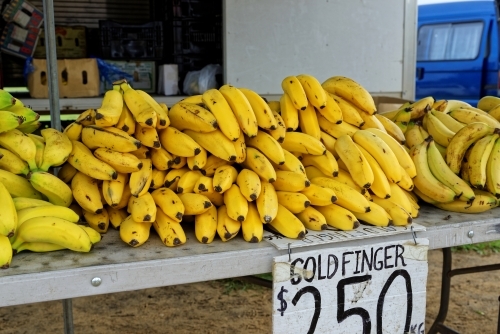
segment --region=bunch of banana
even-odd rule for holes
[[[17,129],[24,133],[31,133],[38,129],[41,124],[38,120],[40,116],[30,108],[24,105],[21,100],[15,98],[7,91],[0,89],[0,133],[8,131],[13,129]]]

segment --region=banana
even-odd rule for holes
[[[35,121],[27,122],[25,122],[18,126],[17,129],[26,134],[30,134],[36,131],[42,124],[40,121],[36,120]]]
[[[391,216],[379,205],[374,202],[370,202],[370,211],[365,213],[359,213],[353,212],[353,213],[357,219],[371,225],[384,227],[390,225],[392,225],[393,221]]]
[[[82,130],[82,142],[91,150],[102,147],[111,149],[119,152],[126,153],[134,151],[141,147],[141,142],[131,136],[125,131],[112,127],[102,128],[92,125],[90,126],[84,126]]]
[[[291,212],[283,206],[281,204],[277,204],[277,212],[276,216],[272,221],[267,223],[267,226],[273,230],[274,230],[286,237],[296,239],[302,239],[305,237],[306,231],[304,226],[300,220]]]
[[[314,108],[310,103],[305,110],[299,112],[299,125],[301,132],[309,135],[319,140],[321,138],[320,134],[321,130],[319,126],[318,119]]]
[[[237,88],[233,86],[226,84],[219,88],[219,92],[223,95],[235,115],[241,130],[249,137],[253,137],[257,135],[258,127],[256,116],[254,112],[250,103],[243,93]]]
[[[191,157],[196,155],[201,152],[201,148],[199,144],[193,139],[188,135],[172,127],[168,127],[160,132],[159,139],[160,137],[161,145],[169,152],[178,156],[185,157]]]
[[[214,239],[217,232],[217,224],[218,222],[217,209],[215,206],[211,206],[207,211],[201,214],[195,216],[195,235],[197,239],[200,243],[207,244],[211,243]]]
[[[286,93],[281,96],[280,101],[280,110],[281,110],[280,114],[282,118],[285,125],[287,131],[294,131],[298,128],[299,124],[299,111],[294,105],[290,97]]]
[[[83,127],[81,124],[74,122],[73,122],[66,127],[63,132],[70,140],[74,140],[79,141],[81,140],[81,134]]]
[[[451,131],[456,133],[458,131],[466,125],[466,124],[460,122],[456,120],[448,114],[431,109],[430,114],[434,116],[438,119]]]
[[[63,164],[68,158],[72,151],[72,143],[70,139],[63,133],[57,130],[51,128],[47,128],[40,131],[45,141],[45,148],[43,154],[43,163],[37,168],[43,171],[47,171],[50,167],[55,166],[59,166]]]
[[[469,172],[468,163],[467,161],[463,161],[462,164],[461,169],[459,174],[462,179],[468,184],[470,185]]]
[[[120,202],[113,208],[116,209],[122,209],[127,207],[130,197],[132,196],[131,191],[129,186],[125,186],[124,190],[122,194]]]
[[[112,167],[108,164],[98,159],[92,155],[92,153],[82,142],[72,141],[72,151],[67,161],[76,169],[81,172],[95,179],[102,180],[107,180],[116,179],[117,175],[117,171]]]
[[[446,203],[433,203],[433,205],[441,209],[449,211],[465,213],[480,213],[494,208],[498,206],[498,201],[496,197],[490,193],[478,190],[475,190],[475,198],[471,204],[458,200],[452,202]]]
[[[158,170],[166,171],[167,170],[171,168],[174,163],[174,157],[167,151],[163,148],[159,147],[161,148],[151,150],[151,158],[153,166]]]
[[[391,192],[391,196],[388,200],[397,204],[402,207],[405,211],[409,213],[413,210],[411,201],[408,198],[410,192],[408,192],[403,189],[398,185],[391,182],[390,186]],[[417,200],[412,198],[413,202]]]
[[[106,91],[102,100],[100,108],[96,109],[95,120],[95,125],[102,127],[106,127],[113,126],[117,124],[120,118],[123,108],[124,103],[122,94],[119,92],[119,86],[117,86],[118,89],[113,89]]]
[[[362,154],[373,173],[374,177],[373,181],[369,189],[376,195],[382,198],[389,198],[391,195],[390,183],[386,175],[382,169],[380,165],[374,157],[362,147],[356,144],[357,148]],[[395,166],[393,167],[397,168],[400,166]],[[355,176],[354,180],[356,180],[356,173]]]
[[[180,102],[173,105],[170,110],[168,115],[172,126],[180,131],[187,129],[204,133],[213,131],[218,128],[218,121],[216,118],[215,113],[213,113],[201,106],[194,104]]]
[[[213,189],[219,193],[223,193],[228,190],[231,186],[236,181],[238,174],[237,170],[233,166],[229,165],[224,165],[217,168],[213,177]]]
[[[279,114],[281,109],[280,108],[280,101],[276,100],[270,101],[266,99],[266,101],[270,108],[273,112]]]
[[[0,146],[14,153],[20,157],[20,158],[28,163],[30,170],[36,170],[37,168],[35,157],[36,157],[36,147],[35,143],[31,140],[29,136],[16,129],[14,129],[6,132],[0,133]]]
[[[153,227],[159,236],[165,246],[172,247],[181,245],[185,243],[187,239],[184,231],[180,223],[173,220],[162,212],[161,213],[161,209],[158,213],[157,218],[153,223]]]
[[[310,186],[310,182],[305,174],[306,173],[299,173],[291,171],[285,171],[277,170],[276,173],[276,181],[272,183],[276,190],[283,191],[297,192],[301,191],[305,188]]]
[[[116,180],[107,180],[103,181],[102,186],[103,198],[108,205],[112,207],[116,207],[121,201],[124,191],[124,190],[127,185],[129,176],[123,173],[118,173],[118,176]]]
[[[0,169],[3,169],[12,173],[17,174],[27,175],[30,171],[29,167],[27,162],[26,162],[10,151],[2,148],[0,148]]]
[[[335,179],[336,180],[347,185],[363,195],[367,200],[371,201],[371,197],[368,191],[368,189],[364,188],[362,188],[356,184],[353,178],[347,169],[339,169],[339,173]],[[326,177],[323,175],[312,175],[310,179],[312,179],[316,177]],[[342,164],[341,160],[338,161]]]
[[[324,117],[321,114],[317,113],[317,117],[319,125],[321,130],[334,137],[334,138],[338,138],[343,135],[347,135],[351,136],[360,129],[346,122],[337,123],[333,123],[329,121]]]
[[[362,129],[375,128],[387,133],[387,131],[383,125],[375,115],[371,115],[363,111],[359,111],[359,115],[360,115],[364,122],[364,123],[360,128]],[[404,143],[403,141],[402,144]]]
[[[161,144],[159,138],[156,128],[144,127],[137,123],[134,136],[137,140],[139,140],[142,145],[156,149],[160,148]]]
[[[129,181],[129,187],[133,196],[137,197],[148,190],[152,179],[152,163],[150,159],[141,159],[143,166],[139,171],[131,173]]]
[[[414,146],[419,144],[423,142],[425,139],[422,134],[420,130],[420,124],[415,122],[410,121],[408,125],[407,131],[405,133],[405,142],[406,146],[410,149]]]
[[[483,189],[485,187],[487,176],[487,164],[494,145],[496,140],[500,137],[497,133],[493,135],[488,135],[482,138],[475,143],[470,149],[470,153],[467,159],[468,165],[468,169],[469,181],[472,186],[479,189]]]
[[[371,154],[373,158],[377,161],[384,172],[390,181],[397,183],[401,180],[402,176],[401,169],[393,167],[399,165],[399,161],[394,153],[384,141],[376,135],[366,130],[359,130],[354,134],[353,139],[354,142],[362,147]]]
[[[484,123],[478,122],[474,123],[470,123],[456,133],[450,142],[446,150],[446,160],[447,164],[454,173],[458,174],[460,171],[462,160],[468,148],[478,140],[486,135],[489,135],[495,133],[500,133],[499,129],[492,128]]]
[[[8,237],[4,236],[5,235],[0,235],[0,269],[8,269],[10,266],[12,259],[13,254],[13,250],[10,242]]]
[[[148,159],[151,157],[151,153],[148,147],[141,145],[142,146],[138,149],[134,151],[130,152],[133,155],[140,159]]]
[[[410,153],[417,169],[417,175],[413,180],[416,188],[421,192],[432,199],[437,202],[450,202],[454,200],[456,195],[455,191],[454,191],[436,178],[431,171],[428,160],[428,147],[433,138],[429,137],[424,142],[413,147]]]
[[[189,193],[185,193],[177,195],[183,204],[185,209],[184,214],[187,215],[197,215],[206,212],[212,205],[209,199],[205,196],[201,194]]]
[[[223,196],[225,205],[227,210],[227,215],[232,219],[242,222],[246,219],[248,212],[248,203],[246,199],[242,194],[238,185],[232,184],[230,188],[226,191],[225,191]]]
[[[238,233],[241,227],[241,222],[234,220],[229,217],[227,213],[227,209],[225,205],[223,205],[218,208],[217,213],[217,233],[222,240],[224,242],[228,241],[235,237]]]
[[[404,107],[406,108],[401,108],[395,116],[393,120],[396,124],[397,125],[399,126],[403,133],[405,133],[407,129],[409,121],[411,120],[412,112],[413,109],[410,107]]]
[[[189,169],[198,171],[202,169],[205,165],[207,161],[207,151],[203,148],[201,148],[201,152],[197,155],[193,157],[188,157],[186,161]]]
[[[281,86],[284,92],[284,93],[288,95],[293,105],[296,110],[305,110],[309,103],[304,89],[297,77],[293,76],[286,76],[282,81]]]
[[[274,117],[270,108],[264,99],[258,94],[254,91],[246,88],[239,88],[239,89],[247,99],[254,113],[259,127],[266,130],[271,130],[276,129],[277,125]]]
[[[202,99],[202,103],[210,110],[217,121],[218,126],[221,131],[229,140],[234,141],[240,137],[241,131],[238,121],[230,106],[227,101],[219,90],[215,89],[209,89],[204,92],[201,97]]]
[[[288,151],[284,149],[283,150],[283,151],[285,159],[285,163],[281,165],[273,165],[273,166],[276,170],[291,171],[293,172],[305,174],[305,168],[302,163],[295,155]]]
[[[182,202],[179,197],[175,192],[168,188],[162,187],[151,192],[151,196],[158,207],[169,217],[173,220],[180,223],[184,215],[185,208]]]
[[[311,205],[304,210],[299,213],[295,214],[297,218],[301,221],[306,229],[317,231],[321,231],[327,229],[327,225],[325,216]]]
[[[93,153],[95,157],[112,167],[116,172],[121,173],[130,173],[139,171],[142,167],[142,163],[140,159],[135,156],[131,153],[124,153],[105,148],[98,148]]]
[[[283,149],[293,152],[309,154],[316,155],[321,155],[325,153],[326,149],[319,139],[317,139],[307,134],[298,132],[291,132],[286,135],[285,139],[281,145]]]
[[[266,132],[272,136],[278,143],[282,143],[285,137],[286,133],[286,127],[283,119],[279,113],[275,111],[272,111],[274,117],[276,121],[276,129],[270,130],[266,130]]]
[[[146,192],[144,195],[137,197],[132,196],[130,197],[127,210],[131,215],[133,220],[137,222],[155,222],[157,215],[157,208],[154,199],[150,193]]]
[[[412,110],[411,111],[411,119],[417,119],[425,115],[430,110],[431,110],[435,102],[435,100],[432,96],[428,96],[414,102],[409,105],[409,106]]]
[[[152,172],[152,180],[150,186],[150,190],[153,189],[157,189],[164,186],[164,180],[167,174],[167,171],[165,170],[159,170],[153,167]]]
[[[6,187],[1,181],[0,184],[0,198],[3,198],[0,202],[0,236],[12,237],[16,231],[18,223],[18,218],[15,205],[13,200]]]
[[[350,136],[346,135],[342,135],[337,140],[335,144],[335,151],[339,157],[346,165],[351,175],[355,175],[354,181],[362,188],[370,188],[374,180],[374,175],[372,170],[364,155],[359,150]]]
[[[201,93],[196,95],[194,95],[183,98],[180,102],[191,103],[193,104],[204,105],[204,104]]]
[[[220,130],[213,131],[209,133],[201,133],[190,130],[185,130],[184,133],[190,137],[196,143],[212,154],[218,157],[227,161],[234,161],[237,159],[237,155],[235,147],[233,142],[226,137]]]
[[[492,127],[500,127],[500,123],[494,118],[488,114],[482,114],[472,109],[465,109],[460,108],[451,110],[448,114],[456,120],[463,123],[468,124],[475,122],[482,122]]]
[[[169,170],[164,180],[165,187],[169,188],[175,191],[177,190],[177,187],[178,181],[183,174],[189,171],[188,167],[184,167],[186,168],[174,169]],[[173,187],[175,183],[175,187],[171,188]]]
[[[234,142],[233,142],[236,154],[236,158],[234,162],[239,163],[243,163],[246,159],[246,149],[247,145],[246,145],[245,141],[247,137],[241,132],[239,138]],[[279,148],[281,149],[281,147],[278,143]]]
[[[500,104],[495,106],[490,110],[489,109],[488,114],[492,117],[498,121],[500,121]]]
[[[25,197],[15,197],[11,199],[13,200],[16,211],[19,211],[28,208],[43,206],[53,206],[53,204],[44,200]]]
[[[285,158],[283,150],[280,144],[271,136],[265,132],[259,131],[255,137],[251,138],[247,138],[245,141],[247,147],[251,147],[256,149],[263,153],[269,160],[278,165],[281,165],[285,163]]]
[[[93,245],[101,241],[102,237],[100,233],[89,226],[79,225],[88,235]]]
[[[497,198],[500,198],[500,172],[499,174],[500,168],[500,140],[496,139],[492,150],[489,156],[486,167],[486,171],[487,175],[486,180],[486,189],[491,193]],[[469,177],[471,171],[469,167]]]
[[[334,177],[338,175],[338,171],[339,169],[338,164],[335,158],[331,152],[326,151],[324,155],[310,155],[306,154],[302,156],[302,160],[301,161],[303,166],[307,167],[309,166],[313,166],[319,169],[323,173],[329,176],[333,176]]]
[[[131,86],[124,81],[120,86],[123,91],[123,98],[126,105],[133,115],[136,122],[140,124],[145,127],[156,127],[157,118],[156,114],[154,110],[144,98],[141,94],[134,90]]]
[[[335,146],[336,138],[323,131],[321,131],[321,138],[320,140],[328,151],[329,151],[333,154],[335,158],[338,158],[338,156],[337,156],[334,148]]]
[[[335,193],[332,189],[320,186],[316,184],[312,184],[304,189],[300,193],[305,195],[313,206],[323,206],[331,204],[337,201],[337,197]]]
[[[54,251],[68,249],[63,246],[55,244],[50,243],[38,242],[25,242],[21,244],[15,249],[12,250],[17,254],[23,251],[28,250],[32,252],[42,253]]]
[[[311,183],[322,187],[329,188],[334,191],[337,198],[335,204],[343,207],[350,211],[355,212],[368,212],[370,209],[369,202],[361,193],[345,184],[339,181],[332,178],[321,177],[317,177],[313,179],[312,178]]]
[[[133,247],[138,247],[145,243],[149,239],[151,227],[152,223],[138,223],[133,220],[131,216],[129,216],[121,223],[120,227],[119,232],[121,240],[127,244]]]
[[[477,108],[478,108],[487,112],[488,112],[498,105],[500,105],[500,98],[496,96],[482,96],[484,97],[480,98],[477,104]]]
[[[148,103],[150,107],[152,107],[156,115],[157,120],[156,129],[160,130],[165,128],[170,125],[169,112],[168,107],[163,103],[159,103],[155,101],[153,97],[146,92],[142,90],[136,90],[137,93]]]
[[[310,206],[311,203],[306,195],[302,193],[282,191],[277,191],[278,203],[282,205],[286,208],[292,213],[297,214],[303,211]]]
[[[408,191],[409,191],[413,190],[414,186],[412,179],[405,169],[401,166],[399,166],[395,168],[397,168],[399,167],[401,171],[402,176],[401,180],[398,184],[400,187]]]
[[[104,209],[103,207],[102,212],[98,213],[94,213],[83,210],[83,215],[85,220],[89,225],[91,228],[100,233],[107,233],[107,231],[109,227],[109,215],[105,207]]]
[[[402,144],[404,144],[405,140],[406,140],[403,132],[396,124],[386,117],[385,116],[376,114],[375,116],[377,119],[383,126],[387,133],[393,137],[395,139]]]
[[[48,201],[53,204],[62,206],[67,207],[71,204],[73,200],[72,191],[70,187],[56,176],[50,173],[44,172],[34,172],[27,175],[28,180],[33,187],[35,189],[47,197]]]
[[[314,209],[318,211],[325,219],[326,224],[332,227],[345,231],[352,230],[360,226],[360,224],[356,217],[352,212],[345,208],[341,206],[334,204],[330,204],[326,206],[315,207]]]
[[[231,163],[214,155],[211,155],[207,157],[207,161],[205,165],[201,170],[202,174],[206,175],[207,176],[213,176],[217,168],[224,165],[228,164],[232,164]]]
[[[180,169],[184,167],[188,168],[189,169],[187,165],[187,158],[178,156],[172,154],[173,159],[174,157],[174,162],[171,167],[173,169]]]
[[[113,228],[117,230],[119,229],[121,224],[128,216],[128,214],[125,209],[116,209],[108,206],[105,208],[108,214],[109,218],[109,223]]]
[[[376,196],[373,197],[373,202],[381,207],[388,213],[392,220],[392,224],[395,226],[405,226],[412,223],[413,219],[409,212],[408,212],[400,205],[387,199],[383,199]]]
[[[339,96],[349,101],[353,104],[367,113],[371,115],[375,114],[376,110],[377,110],[374,101],[372,97],[365,88],[355,81],[349,78],[340,76],[335,76],[328,79],[322,83],[322,87],[328,92]]]
[[[15,129],[22,124],[23,124],[23,118],[10,111],[6,111],[2,110],[1,112],[0,110],[0,133],[9,131]]]
[[[248,213],[246,219],[242,223],[241,228],[244,240],[251,243],[257,243],[261,241],[263,236],[263,224],[261,220],[257,209],[255,203],[248,203]]]
[[[335,124],[339,124],[343,122],[343,113],[341,108],[338,102],[333,98],[331,94],[327,93],[326,92],[326,96],[327,102],[325,108],[319,109],[316,110],[326,119],[330,122]]]
[[[400,143],[399,143],[392,137],[386,133],[377,129],[367,129],[365,130],[371,132],[376,135],[386,143],[395,155],[400,165],[401,165],[411,178],[416,177],[416,169],[412,159],[411,158],[408,153]]]
[[[4,183],[3,184],[12,197],[26,197],[36,199],[42,199],[42,194],[31,185],[29,181],[25,178],[5,170],[0,169],[0,183]]]
[[[95,117],[96,113],[95,109],[87,109],[87,110],[83,112],[79,115],[75,121],[76,122],[84,126],[89,125],[95,125]]]
[[[213,178],[204,176],[199,179],[199,182],[195,186],[194,193],[205,195],[210,201],[214,205],[218,207],[224,204],[224,197],[222,193],[216,192],[213,188]]]
[[[320,83],[314,76],[307,74],[302,74],[296,76],[298,80],[302,86],[305,92],[308,102],[317,109],[321,109],[325,107],[327,103],[327,94],[323,88]]]
[[[425,116],[424,120],[427,119],[426,129],[436,142],[442,146],[447,147],[449,143],[455,134],[456,133],[449,129],[436,117],[430,113]]]
[[[349,102],[343,98],[337,95],[328,93],[337,104],[340,108],[342,112],[342,121],[359,128],[364,125],[365,122],[360,113],[364,111],[358,109],[355,105],[353,105]]]
[[[12,242],[12,248],[17,249],[23,243],[28,242],[32,243],[37,242],[50,243],[59,245],[71,250],[79,252],[89,252],[92,247],[92,243],[88,235],[81,227],[74,223],[57,217],[38,217],[27,220],[20,226],[15,237]]]
[[[305,167],[305,169],[306,175],[308,179],[311,179],[315,177],[332,177],[329,175],[325,174],[315,166],[307,166],[309,167]],[[338,176],[338,171],[337,173],[337,178]]]
[[[119,120],[115,126],[115,127],[124,131],[130,135],[133,135],[135,132],[136,123],[133,115],[125,103],[123,103],[122,110]]]
[[[35,161],[36,166],[41,166],[43,162],[43,156],[45,148],[45,143],[43,137],[37,135],[31,134],[27,134],[28,136],[35,145],[36,148]],[[37,170],[35,169],[29,169],[32,170]]]
[[[246,160],[240,165],[251,170],[258,174],[260,178],[266,181],[270,182],[274,182],[276,179],[276,172],[270,161],[266,157],[265,155],[258,150],[252,147],[247,147]]]
[[[236,184],[238,185],[242,195],[243,195],[249,203],[256,200],[261,191],[261,182],[258,174],[253,171],[249,169],[243,168],[238,174],[236,180]]]
[[[98,213],[102,212],[103,207],[101,199],[101,195],[98,186],[97,180],[90,177],[80,172],[76,173],[71,182],[71,187],[73,194],[73,196],[77,203],[81,206],[83,210],[94,213]]]
[[[274,186],[270,183],[262,180],[261,191],[257,198],[256,203],[257,209],[262,222],[266,223],[270,223],[276,217],[278,209],[278,197]]]
[[[177,186],[177,193],[189,193],[193,192],[194,187],[200,177],[203,176],[201,172],[197,171],[194,171],[190,170],[182,175],[179,180]]]

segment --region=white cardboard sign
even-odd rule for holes
[[[278,256],[273,259],[273,333],[291,334],[296,333],[339,333],[351,334],[355,333],[372,334],[406,333],[423,334],[425,329],[426,285],[428,269],[427,255],[429,240],[420,238],[407,240],[406,235],[404,240],[354,247],[334,248],[302,252],[292,252],[290,262],[289,255]]]

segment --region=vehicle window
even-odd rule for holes
[[[468,23],[453,23],[445,24],[425,25],[420,28],[418,34],[417,57],[417,61],[459,60],[475,59],[479,52],[480,45],[483,28],[483,22],[472,22]]]

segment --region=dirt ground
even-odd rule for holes
[[[104,295],[73,299],[73,310],[75,333],[209,333],[271,333],[271,290],[260,286],[244,284],[231,280],[223,280]],[[496,333],[499,308],[498,298],[500,294],[500,272],[496,271],[454,277],[447,325],[462,333]],[[62,304],[60,300],[12,307],[0,308],[0,334],[41,333],[63,333]],[[438,310],[440,294],[441,250],[429,251],[429,274],[427,296],[427,310],[426,329],[429,329]],[[499,254],[481,256],[473,252],[453,252],[454,267],[462,267],[499,262]]]

